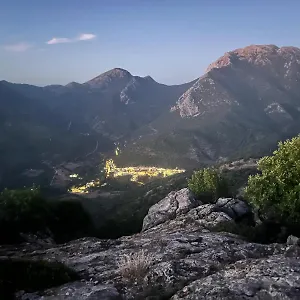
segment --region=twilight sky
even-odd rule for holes
[[[84,82],[114,67],[120,67],[128,70],[134,75],[144,76],[149,75],[159,82],[167,84],[177,84],[190,81],[202,75],[207,66],[227,51],[253,44],[275,44],[279,46],[300,46],[299,30],[300,26],[300,1],[294,0],[164,0],[16,0],[0,0],[0,80],[40,85],[53,84],[66,84],[71,81]]]

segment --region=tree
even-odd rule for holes
[[[226,181],[224,177],[217,171],[209,168],[205,168],[194,172],[192,176],[188,181],[188,186],[190,190],[194,193],[196,197],[200,198],[204,202],[214,202],[220,197],[225,197],[229,196],[228,186]]]
[[[267,156],[261,159],[258,163],[258,168],[262,173],[254,176],[250,176],[248,180],[248,185],[245,191],[246,197],[258,210],[262,219],[282,224],[286,226],[300,225],[300,136],[284,142],[280,142],[276,151],[274,151],[272,156]]]

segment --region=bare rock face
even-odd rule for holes
[[[251,45],[244,48],[237,49],[226,53],[210,65],[207,69],[205,74],[188,90],[181,96],[172,111],[178,111],[182,118],[203,116],[221,110],[227,110],[231,108],[243,105],[243,98],[248,99],[246,94],[242,94],[240,89],[243,85],[244,92],[248,91],[253,98],[253,104],[257,99],[264,107],[266,114],[275,119],[283,115],[287,118],[293,118],[285,108],[285,104],[289,102],[289,92],[299,93],[300,52],[300,48],[290,47],[278,47],[274,45]]]
[[[149,210],[149,214],[156,216],[147,223],[148,229],[139,234],[120,238],[116,240],[102,240],[95,238],[84,238],[61,245],[56,245],[43,249],[32,249],[0,248],[0,255],[30,257],[36,259],[59,260],[78,272],[82,280],[36,293],[19,293],[17,298],[22,300],[83,299],[131,300],[158,299],[250,299],[300,299],[300,249],[297,245],[275,244],[266,245],[250,243],[233,234],[211,232],[210,228],[223,222],[235,222],[225,211],[215,211],[215,204],[200,205],[194,201],[187,188],[170,194],[154,207]],[[168,208],[172,213],[168,214]]]
[[[229,266],[222,271],[209,276],[203,279],[195,281],[189,285],[185,287],[170,299],[174,300],[185,299],[206,299],[210,300],[233,299],[279,299],[299,299],[300,273],[300,261],[294,258],[285,258],[280,255],[276,255],[271,258],[239,261]]]
[[[242,200],[230,198],[219,198],[215,204],[209,204],[201,205],[200,201],[196,200],[187,187],[179,191],[169,193],[166,197],[156,204],[151,207],[143,222],[143,231],[147,230],[165,222],[169,222],[174,223],[191,221],[191,220],[199,226],[206,228],[212,228],[223,222],[233,222],[236,220],[240,220],[244,218],[252,216],[251,208]],[[175,218],[175,222],[171,221]]]
[[[162,223],[166,221],[171,219],[175,219],[178,215],[186,213],[192,208],[197,207],[200,203],[194,197],[190,191],[186,188],[179,191],[169,193],[166,197],[156,204],[150,208],[148,214],[144,219],[143,226],[143,231]]]

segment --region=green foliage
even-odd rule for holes
[[[278,150],[274,151],[272,156],[267,156],[261,159],[258,164],[258,168],[262,173],[254,176],[249,176],[248,185],[246,189],[246,198],[258,209],[260,214],[263,219],[279,223],[289,226],[300,225],[300,140],[300,136],[280,143],[279,144]]]
[[[82,205],[79,201],[71,200],[64,200],[62,201],[54,201],[49,203],[52,214],[52,216],[48,224],[50,229],[54,236],[56,243],[62,243],[71,240],[86,236],[90,236],[94,235],[94,227],[90,217],[88,213],[84,209]]]
[[[0,193],[0,243],[13,243],[22,241],[20,233],[40,233],[47,236],[51,231],[56,242],[63,242],[84,236],[93,234],[93,225],[89,216],[83,208],[80,202],[71,200],[61,201],[46,201],[42,196],[38,188],[34,187],[15,190],[5,190]]]
[[[0,240],[9,242],[17,239],[20,232],[26,233],[29,232],[35,232],[46,229],[50,215],[50,211],[48,205],[41,196],[39,190],[35,187],[30,189],[8,190],[7,189],[0,193]]]
[[[220,197],[225,197],[229,196],[228,184],[223,176],[217,171],[213,169],[209,168],[205,168],[194,172],[192,176],[188,181],[188,186],[190,190],[194,193],[196,197],[200,198],[204,202],[214,202]]]
[[[79,277],[76,272],[61,263],[57,262],[37,261],[25,259],[0,258],[0,294],[3,299],[14,299],[14,293],[20,290],[24,290],[27,292],[31,292],[48,288],[53,286],[57,286],[71,281],[79,279]]]

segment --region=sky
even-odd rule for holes
[[[73,81],[82,83],[106,71],[116,67],[124,68],[134,75],[144,76],[149,75],[159,82],[167,84],[178,84],[190,81],[201,76],[209,64],[228,51],[252,44],[274,44],[280,46],[293,46],[300,47],[299,22],[300,1],[294,0],[164,0],[12,0],[0,0],[0,80],[38,85],[63,84]]]

